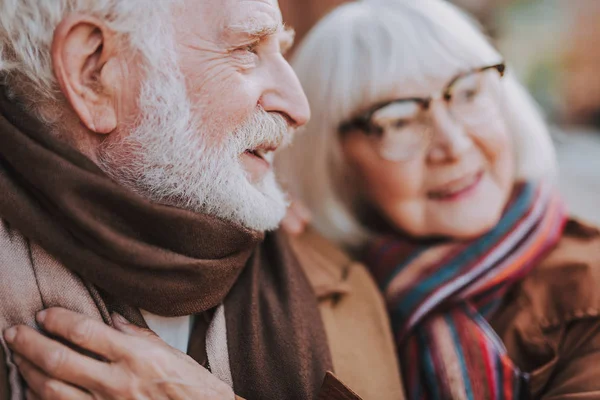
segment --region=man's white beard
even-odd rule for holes
[[[240,224],[251,229],[262,231],[276,229],[286,212],[287,201],[272,172],[259,182],[254,184],[250,183],[238,157],[248,149],[253,149],[266,143],[277,146],[285,145],[291,135],[286,121],[281,115],[267,112],[259,108],[246,122],[232,133],[218,132],[216,126],[200,123],[194,118],[183,79],[174,65],[166,60],[169,65],[160,65],[148,68],[147,79],[140,98],[141,119],[131,128],[130,133],[109,135],[99,150],[98,157],[102,169],[118,182],[152,201],[214,216]]]

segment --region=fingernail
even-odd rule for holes
[[[46,310],[42,310],[44,311],[41,311],[37,314],[36,319],[39,324],[43,324],[47,314]]]
[[[13,342],[17,334],[17,329],[14,327],[7,329],[4,333],[4,337],[6,341],[6,342],[11,343]]]
[[[115,320],[120,323],[123,324],[129,324],[129,322],[125,317],[118,313],[114,312],[115,313],[112,313],[113,320]]]

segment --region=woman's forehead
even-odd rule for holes
[[[410,79],[400,82],[390,82],[387,86],[383,86],[376,97],[375,101],[384,101],[405,98],[425,98],[443,91],[451,81],[463,71],[457,71],[451,74],[434,76],[428,78],[416,79]]]
[[[380,79],[365,87],[362,96],[357,96],[358,102],[353,111],[356,112],[369,109],[376,105],[398,99],[419,98],[425,98],[436,95],[442,92],[455,77],[469,70],[469,67],[460,68],[454,67],[433,75],[416,74],[412,76],[405,76],[397,77],[389,76],[389,79]]]
[[[384,58],[377,58],[376,54],[371,56],[376,57],[368,68],[358,68],[355,72],[355,82],[359,97],[370,102],[375,102],[389,100],[397,98],[427,97],[442,91],[458,76],[472,70],[486,65],[483,59],[476,57],[465,59],[438,54],[432,54],[427,56],[415,55],[411,61],[406,59],[410,57]]]
[[[387,98],[404,97],[426,97],[445,88],[455,78],[463,73],[501,61],[500,56],[489,44],[460,38],[441,38],[437,35],[428,35],[424,31],[418,42],[414,43],[410,40],[394,37],[387,41],[383,41],[366,48],[356,61],[354,75],[357,86],[363,86],[360,90],[367,100],[376,101]]]

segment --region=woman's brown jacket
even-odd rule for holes
[[[600,230],[574,220],[570,220],[558,245],[535,269],[508,294],[505,302],[490,323],[502,339],[510,356],[521,369],[530,374],[529,389],[531,399],[558,400],[600,400]],[[307,274],[313,277],[313,284],[319,292],[332,284],[340,290],[339,278],[333,278],[324,271],[344,271],[343,265],[353,265],[348,289],[355,294],[341,301],[337,310],[334,301],[322,304],[322,312],[334,355],[334,362],[343,382],[364,382],[360,375],[385,378],[364,389],[365,399],[394,398],[392,392],[381,386],[393,381],[386,370],[392,364],[388,357],[378,359],[388,346],[387,334],[377,331],[384,326],[378,321],[369,334],[358,327],[358,321],[365,320],[368,313],[380,314],[380,299],[372,294],[372,283],[361,266],[349,263],[348,259],[316,235],[309,234],[299,240],[315,251],[313,262],[303,262],[317,269]],[[349,345],[356,335],[362,335],[366,347]],[[337,311],[344,322],[331,328]],[[321,285],[314,280],[323,273]],[[361,353],[370,347],[374,351],[369,354]],[[347,353],[349,348],[355,348],[358,353]],[[353,318],[357,321],[353,328],[345,323],[352,324]],[[373,321],[384,320],[379,314]],[[351,303],[363,299],[365,304]],[[402,369],[411,368],[411,365],[401,365]],[[361,285],[356,280],[364,280]]]
[[[600,230],[574,220],[570,220],[558,245],[524,280],[513,288],[500,310],[491,321],[493,327],[503,340],[509,355],[523,371],[530,373],[530,393],[532,399],[575,399],[582,400],[600,399]]]

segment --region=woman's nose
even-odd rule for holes
[[[467,131],[465,126],[451,114],[445,102],[439,101],[431,103],[430,110],[431,123],[430,127],[433,131],[433,137],[428,156],[430,162],[439,163],[457,160],[471,149],[473,142]]]

